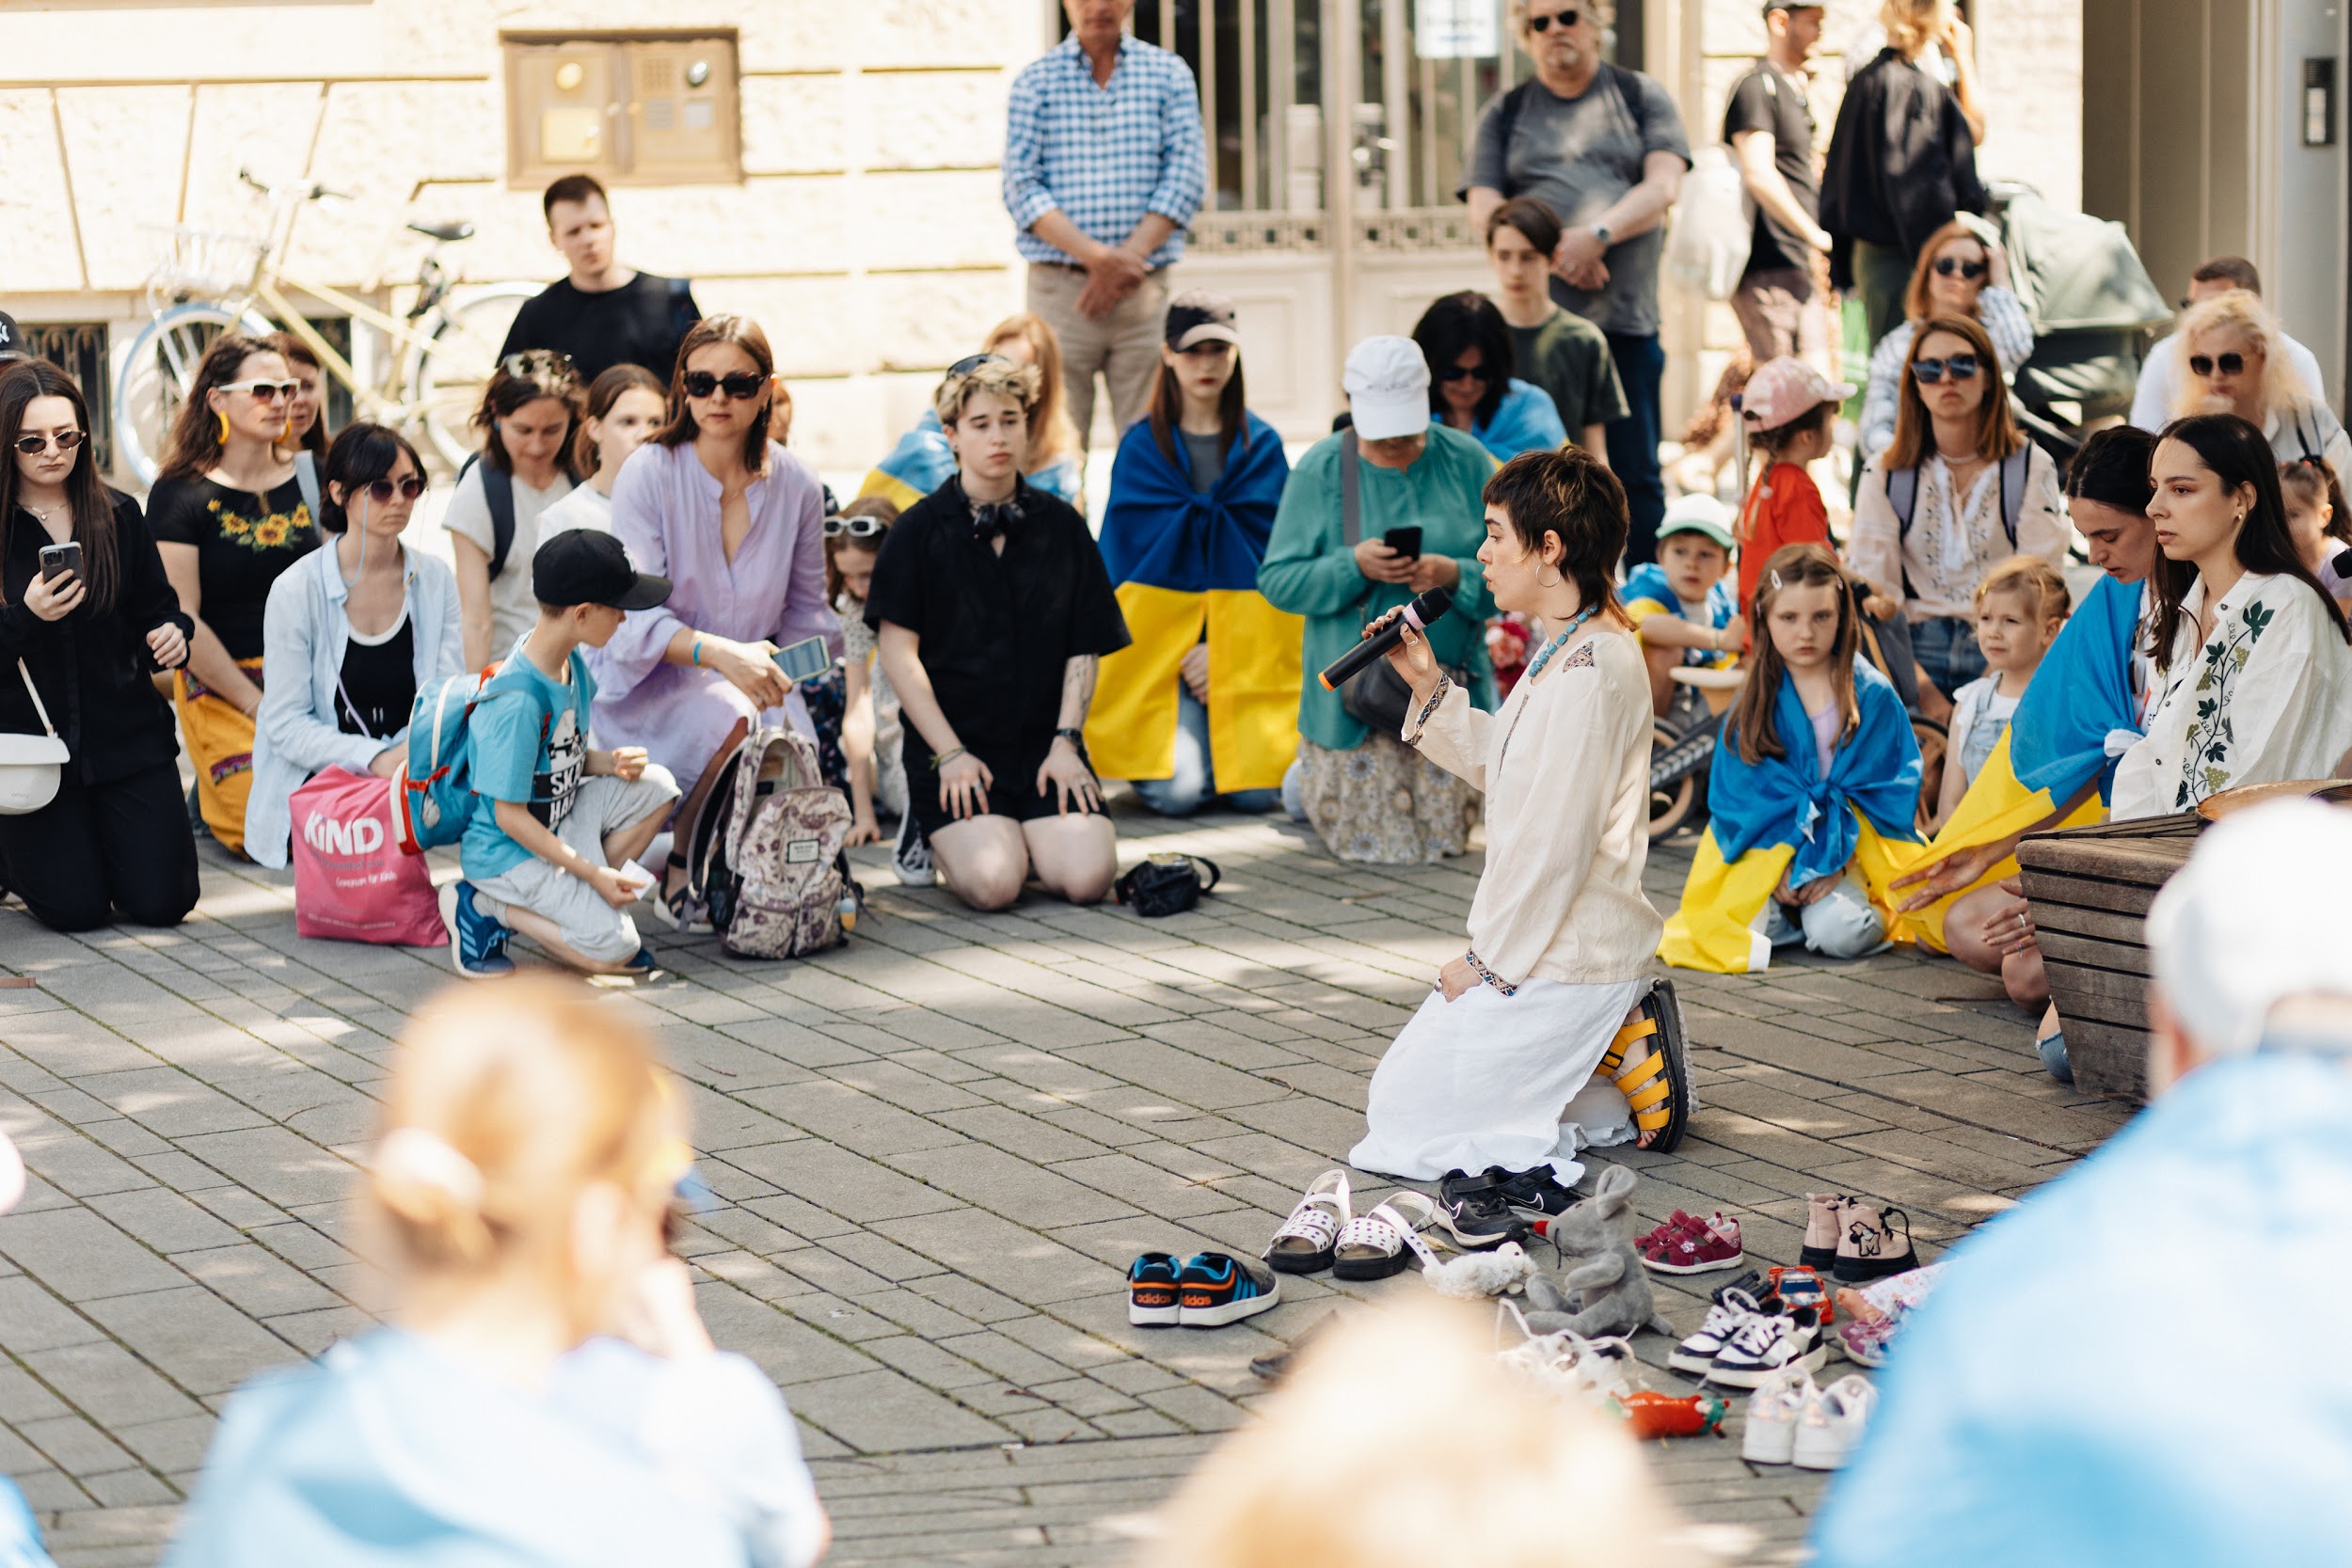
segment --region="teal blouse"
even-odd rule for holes
[[[1415,596],[1404,584],[1375,584],[1363,578],[1343,541],[1339,465],[1343,437],[1337,433],[1313,445],[1291,469],[1258,578],[1260,592],[1276,607],[1306,617],[1299,729],[1303,736],[1330,750],[1352,750],[1363,742],[1366,727],[1346,713],[1340,693],[1323,689],[1315,674],[1359,641],[1365,623]],[[1442,664],[1470,673],[1470,702],[1490,711],[1496,704],[1485,637],[1485,622],[1494,610],[1475,553],[1485,541],[1482,490],[1497,466],[1479,442],[1468,434],[1433,424],[1423,454],[1403,471],[1381,467],[1360,459],[1361,536],[1377,539],[1391,527],[1421,526],[1423,553],[1452,556],[1461,568],[1451,611],[1431,629],[1432,649]]]

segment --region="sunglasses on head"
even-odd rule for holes
[[[246,392],[261,402],[274,402],[294,397],[300,389],[301,384],[294,380],[252,380],[223,384],[218,389],[225,392]]]
[[[688,372],[682,378],[682,385],[688,396],[705,400],[723,390],[730,400],[748,401],[758,396],[767,384],[769,378],[755,372],[740,372],[719,375],[707,372]]]
[[[575,367],[571,356],[559,351],[546,350],[526,350],[506,356],[501,362],[501,367],[508,375],[520,378],[559,369],[568,371]]]
[[[2210,377],[2217,370],[2221,374],[2233,375],[2241,373],[2245,368],[2245,357],[2237,352],[2227,352],[2218,356],[2190,355],[2186,361],[2193,374],[2201,378]]]
[[[1456,364],[1447,367],[1437,373],[1436,379],[1441,383],[1449,383],[1464,379],[1475,379],[1483,382],[1487,379],[1487,373],[1483,367],[1467,367]]]
[[[14,443],[17,452],[29,456],[38,456],[53,445],[59,453],[71,452],[79,447],[86,437],[81,430],[65,430],[50,435],[24,434],[17,436]]]
[[[1575,27],[1581,20],[1581,12],[1574,8],[1567,8],[1555,13],[1531,14],[1526,21],[1531,32],[1541,35],[1556,24],[1563,31]]]
[[[827,538],[845,537],[861,540],[881,536],[887,531],[889,525],[880,518],[867,515],[850,517],[835,515],[825,518],[824,533]]]
[[[1914,361],[1913,372],[1919,384],[1931,386],[1943,381],[1947,373],[1954,382],[1971,380],[1979,371],[1979,357],[1972,354],[1956,354],[1946,358],[1925,357]]]
[[[1944,257],[1936,260],[1933,264],[1934,271],[1940,276],[1947,277],[1958,276],[1964,279],[1973,281],[1985,276],[1989,270],[1989,263],[1978,261],[1964,261],[1951,257]]]
[[[397,482],[388,479],[379,479],[356,488],[365,493],[376,505],[389,505],[396,495],[412,502],[421,496],[426,487],[426,481],[414,475]]]
[[[991,350],[966,356],[950,365],[945,373],[946,377],[969,375],[984,366],[993,363],[1011,364],[1012,360]]]

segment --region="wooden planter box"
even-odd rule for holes
[[[2147,951],[2143,919],[2157,892],[2186,862],[2204,822],[2193,812],[2175,816],[2100,825],[2026,837],[2017,852],[2051,993],[2063,1022],[2077,1087],[2087,1092],[2138,1101],[2145,1099]]]

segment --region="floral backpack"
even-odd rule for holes
[[[742,957],[766,958],[806,956],[842,944],[863,903],[862,888],[851,879],[845,847],[853,814],[842,791],[823,783],[815,743],[789,728],[775,726],[755,729],[721,767],[691,845],[690,879],[726,950]]]

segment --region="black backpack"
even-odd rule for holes
[[[467,471],[480,465],[485,497],[492,521],[493,542],[488,567],[488,578],[493,581],[501,577],[512,548],[516,531],[516,516],[513,476],[509,471],[481,464],[481,454],[477,451],[469,455],[458,471],[458,480],[462,480]]]
[[[1509,89],[1499,102],[1499,137],[1506,161],[1511,138],[1532,90],[1537,85],[1537,78],[1531,76]],[[1638,126],[1640,117],[1634,105],[1639,94],[1634,73],[1611,62],[1600,62],[1600,74],[1615,91],[1621,104]],[[1468,200],[1469,188],[1466,183],[1455,191],[1456,200]]]

